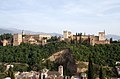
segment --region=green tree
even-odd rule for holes
[[[110,37],[110,43],[114,42],[113,41],[112,37],[111,39]]]
[[[99,77],[100,79],[104,79],[104,75],[102,66],[101,65],[99,73]]]
[[[94,73],[92,60],[90,56],[89,55],[89,59],[88,70],[88,79],[94,79]]]
[[[58,37],[56,36],[52,36],[51,39],[46,40],[49,42],[57,42],[58,41]]]
[[[0,36],[0,40],[4,40],[4,39],[8,40],[12,40],[13,36],[11,35],[13,34],[5,33],[1,35]]]
[[[79,40],[80,45],[82,41],[82,33],[79,33],[80,39]]]
[[[8,75],[11,79],[15,79],[13,70],[11,66],[10,67],[8,71]]]

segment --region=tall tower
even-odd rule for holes
[[[104,41],[105,39],[105,31],[103,32],[99,32],[99,41]]]
[[[21,44],[22,42],[22,34],[14,34],[13,37],[13,46],[16,46]]]
[[[58,68],[58,72],[59,72],[62,77],[63,75],[63,66],[61,64]]]
[[[89,38],[90,44],[91,45],[93,45],[94,47],[95,43],[95,36],[94,35]]]
[[[65,38],[69,38],[71,36],[71,32],[69,31],[63,31],[63,37]]]

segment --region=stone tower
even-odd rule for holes
[[[58,72],[62,75],[60,76],[63,76],[63,66],[61,64],[58,68]]]
[[[63,31],[63,37],[65,38],[69,38],[71,36],[71,32],[69,31]]]
[[[95,36],[93,35],[89,37],[90,45],[93,45],[94,47],[95,43]]]
[[[13,37],[13,46],[16,46],[21,44],[22,42],[22,34],[14,34]]]
[[[99,41],[104,41],[105,39],[105,31],[103,32],[99,32]]]

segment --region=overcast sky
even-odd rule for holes
[[[107,34],[113,34],[120,35],[120,0],[0,0],[0,28],[15,28],[25,30],[29,30],[39,32],[51,32],[62,33],[63,30],[68,30],[74,32],[72,33],[78,32],[82,32],[88,34],[96,34],[100,31],[104,31],[105,30]]]

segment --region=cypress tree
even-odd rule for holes
[[[79,41],[80,45],[82,42],[82,33],[79,33],[80,38]]]
[[[100,79],[104,79],[104,75],[103,77],[104,73],[103,75],[103,69],[101,65],[99,73],[99,77]]]
[[[88,79],[94,79],[94,74],[93,71],[94,73],[93,68],[92,60],[89,55],[89,59],[88,70]]]
[[[8,71],[8,75],[11,79],[15,79],[12,67],[10,66],[9,70]]]

